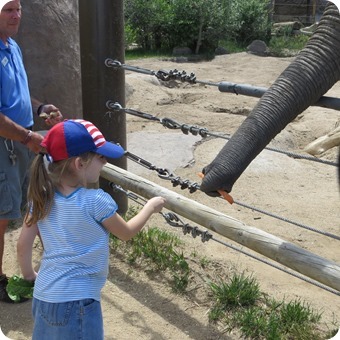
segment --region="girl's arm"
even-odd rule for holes
[[[29,226],[24,222],[21,231],[17,244],[17,254],[18,260],[24,279],[30,281],[34,281],[37,275],[33,268],[32,261],[32,249],[35,238],[38,234],[38,228],[36,224]]]
[[[111,217],[107,219],[102,223],[104,227],[114,235],[120,239],[126,241],[130,239],[138,233],[142,228],[151,216],[152,214],[157,213],[161,211],[165,203],[165,199],[161,197],[154,197],[147,202],[139,213],[127,222],[117,213]]]

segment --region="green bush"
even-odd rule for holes
[[[132,25],[126,24],[124,29],[125,33],[125,48],[127,48],[137,41],[137,34],[135,30],[130,26]]]
[[[152,0],[148,1],[142,0],[124,0],[125,10],[126,33],[128,41],[132,32],[135,36],[136,43],[144,49],[164,50],[171,50],[177,46],[183,46],[190,47],[195,54],[202,53],[208,53],[215,50],[221,40],[238,42],[237,44],[245,46],[255,39],[269,41],[271,25],[269,15],[268,0],[195,0]]]
[[[228,38],[238,42],[238,44],[245,46],[254,40],[258,39],[268,42],[270,37],[270,30],[271,24],[269,17],[268,0],[250,0],[246,1],[242,0],[233,0],[231,3],[230,13],[228,18],[227,29]]]
[[[284,35],[282,36],[273,36],[270,41],[268,46],[270,51],[270,54],[274,56],[281,57],[294,55],[304,48],[309,38],[308,36],[304,35],[296,35],[290,36]]]

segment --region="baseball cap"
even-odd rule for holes
[[[106,141],[103,135],[95,125],[88,121],[80,119],[76,119],[72,120],[66,120],[55,125],[49,130],[40,145],[45,148],[52,159],[52,161],[58,161],[70,158],[71,157],[75,157],[87,152],[93,152],[109,158],[119,158],[123,156],[125,152],[123,148],[119,145]]]

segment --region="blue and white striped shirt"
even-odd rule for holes
[[[49,216],[38,222],[38,228],[44,244],[44,251],[34,290],[34,297],[45,302],[58,303],[91,298],[100,301],[100,292],[106,281],[108,270],[109,246],[109,233],[100,223],[115,214],[118,208],[116,203],[109,194],[105,193],[102,189],[93,189],[79,188],[67,197],[55,192],[54,202]]]

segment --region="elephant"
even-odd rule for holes
[[[328,2],[323,15],[314,33],[310,38],[306,45],[292,62],[281,74],[259,100],[255,107],[209,165],[205,166],[203,170],[204,177],[199,188],[209,196],[219,196],[222,190],[230,193],[234,184],[248,166],[276,135],[300,114],[311,105],[315,104],[340,78],[340,17],[338,8],[333,3]],[[339,185],[340,183],[340,168],[339,170]]]

